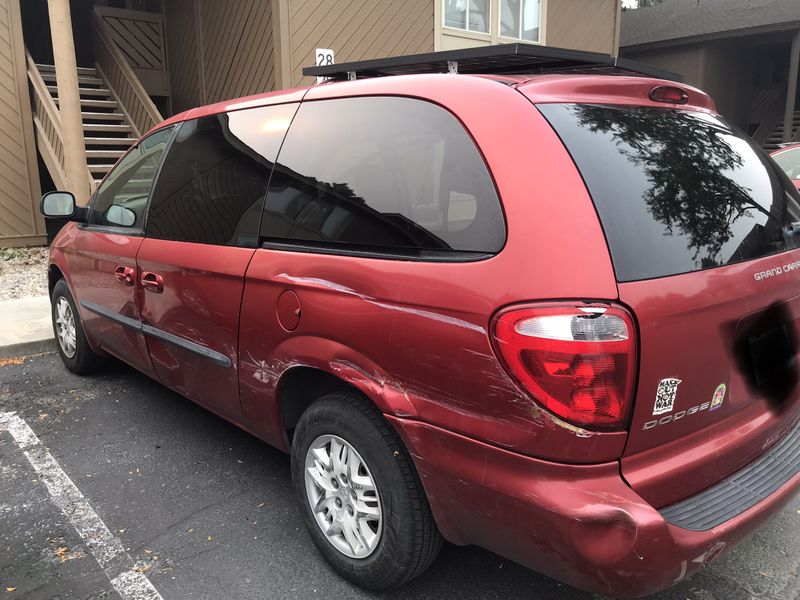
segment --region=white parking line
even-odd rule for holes
[[[124,600],[164,600],[160,594],[145,575],[132,569],[133,562],[118,539],[110,531],[67,475],[25,421],[13,412],[0,412],[0,431],[7,430],[44,483],[53,501],[70,522],[84,541],[115,589]]]

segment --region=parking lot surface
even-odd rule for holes
[[[327,567],[307,535],[292,497],[288,457],[127,367],[115,363],[103,374],[83,379],[66,372],[56,355],[44,355],[0,367],[0,414],[14,412],[37,436],[43,450],[30,453],[41,458],[45,448],[125,552],[132,572],[144,575],[164,599],[365,598],[553,599],[580,600],[596,597],[551,580],[478,548],[447,546],[429,571],[399,592],[382,595],[367,594],[343,581]],[[52,493],[14,435],[0,427],[0,598],[57,599],[120,598],[96,552],[63,511]],[[704,571],[672,589],[653,597],[659,600],[714,600],[765,599],[800,600],[800,498],[796,498],[772,523]]]

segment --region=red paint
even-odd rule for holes
[[[796,150],[800,148],[800,144],[791,144],[783,147],[774,151],[770,152],[770,156],[776,156],[790,150]],[[800,178],[795,177],[791,179],[795,186],[800,190]]]
[[[589,194],[566,149],[531,102],[584,102],[665,106],[648,97],[653,87],[669,83],[646,78],[594,76],[489,77],[418,75],[336,83],[251,97],[188,111],[161,124],[245,107],[353,96],[392,95],[422,98],[445,107],[457,116],[481,150],[501,197],[509,234],[504,249],[491,259],[460,263],[419,262],[180,243],[107,233],[69,224],[52,245],[51,260],[64,274],[77,302],[88,300],[158,330],[201,345],[232,364],[226,368],[170,342],[138,333],[80,309],[92,347],[105,349],[279,448],[288,448],[279,399],[288,374],[298,366],[321,370],[360,390],[384,412],[410,449],[442,533],[452,542],[478,544],[559,579],[592,591],[628,596],[653,592],[688,576],[751,531],[782,506],[800,485],[798,476],[756,507],[711,531],[696,534],[667,525],[655,508],[694,494],[747,464],[777,441],[798,419],[797,401],[780,414],[769,410],[763,399],[748,396],[734,368],[726,345],[743,315],[800,293],[800,273],[756,283],[752,273],[800,258],[800,253],[786,254],[737,265],[651,281],[617,285],[606,243]],[[492,343],[492,318],[507,307],[563,301],[614,304],[627,320],[637,344],[635,392],[630,392],[632,372],[621,379],[625,405],[610,431],[590,431],[555,417],[533,401],[499,361]],[[719,382],[729,390],[722,407],[643,433],[652,414],[658,380],[674,375],[682,378],[676,411],[710,400]],[[683,86],[689,110],[714,111],[712,99],[695,88]],[[134,286],[118,283],[115,268],[134,269]]]

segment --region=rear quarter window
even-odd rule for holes
[[[582,174],[605,231],[618,281],[632,281],[695,271],[758,258],[796,248],[800,241],[788,225],[800,220],[800,197],[785,177],[766,156],[728,122],[717,116],[695,111],[653,108],[566,104],[542,104],[537,107],[556,130]]]
[[[449,111],[425,101],[395,97],[368,97],[303,102],[286,137],[270,182],[261,228],[262,240],[345,251],[353,250],[406,255],[461,253],[485,254],[498,252],[504,244],[506,231],[501,207],[490,175],[479,151],[459,121]]]

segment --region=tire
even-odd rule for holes
[[[87,374],[97,371],[106,363],[105,358],[98,355],[93,351],[86,340],[79,314],[70,291],[64,279],[60,279],[55,285],[51,297],[51,315],[56,344],[60,356],[66,368],[77,374]],[[73,333],[69,334],[69,320],[71,316]]]
[[[291,456],[291,470],[295,493],[307,528],[317,547],[340,575],[361,588],[377,591],[397,588],[421,574],[436,558],[443,544],[421,484],[408,452],[382,415],[368,400],[354,393],[338,392],[324,396],[311,405],[301,417],[294,435]],[[323,515],[327,525],[344,532],[345,516],[351,507],[357,507],[356,518],[366,519],[361,509],[375,511],[376,504],[380,515],[379,520],[360,524],[360,545],[354,547],[343,533],[328,536],[315,515]],[[350,447],[338,464],[347,464],[345,471],[358,476],[355,487],[340,483],[325,490],[317,482],[339,477],[332,460],[333,473],[324,468],[325,453],[332,454],[346,444]],[[311,509],[314,495],[327,508],[316,513]],[[369,491],[368,479],[375,484],[378,494]],[[354,458],[362,461],[365,468],[356,468]],[[323,502],[323,492],[334,494]],[[309,465],[316,471],[317,479],[310,474]],[[341,496],[344,503],[337,506],[335,502]],[[362,495],[357,498],[352,495],[356,489]],[[369,545],[370,532],[376,536]]]

